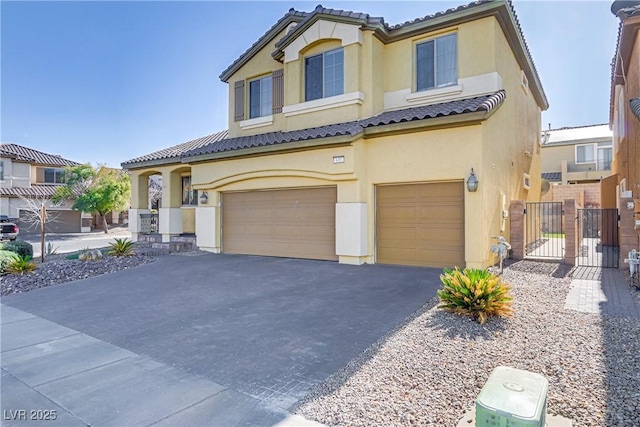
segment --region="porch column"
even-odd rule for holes
[[[140,214],[146,214],[150,213],[148,203],[148,183],[149,177],[135,172],[131,172],[131,205],[129,211],[129,219],[128,228],[132,235],[131,239],[135,242],[139,240],[139,236],[141,232]]]
[[[181,208],[182,200],[182,182],[180,174],[174,172],[166,171],[162,173],[162,206],[159,210],[159,232],[161,233],[163,242],[169,242],[171,237],[183,233],[182,222],[182,212]]]
[[[336,203],[336,253],[339,257],[339,263],[359,265],[366,263],[368,236],[367,207],[367,203]]]

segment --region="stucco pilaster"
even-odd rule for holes
[[[343,257],[359,257],[355,262],[351,258],[349,263],[354,263],[361,264],[365,262],[364,258],[359,258],[368,256],[368,223],[367,219],[368,213],[367,203],[336,203],[336,253],[340,258],[340,262],[343,262]]]
[[[183,231],[182,212],[181,208],[159,208],[159,231],[162,235],[162,241],[166,242],[170,241],[170,237],[181,234]]]
[[[218,227],[220,215],[220,208],[217,206],[198,206],[195,213],[196,233],[197,239],[196,244],[199,249],[216,253],[220,253],[221,250],[219,242]]]

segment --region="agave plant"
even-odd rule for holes
[[[36,270],[37,266],[35,262],[33,262],[30,256],[27,255],[23,256],[18,256],[18,258],[10,262],[5,268],[5,272],[11,274],[18,274],[23,275],[26,273],[30,273]]]
[[[134,242],[127,239],[123,239],[115,238],[115,242],[109,244],[110,249],[108,252],[109,255],[118,256],[128,256],[133,255],[133,248]]]
[[[437,293],[441,303],[438,307],[447,311],[472,317],[483,325],[489,316],[503,316],[507,317],[513,315],[512,298],[509,294],[510,288],[507,284],[502,282],[500,278],[483,269],[467,269],[461,270],[457,267],[453,270],[446,268],[440,278],[443,286]]]

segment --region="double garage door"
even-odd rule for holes
[[[259,255],[326,260],[338,260],[335,248],[335,207],[337,200],[337,187],[258,191],[231,193],[222,193],[222,248],[225,253]]]
[[[335,207],[337,200],[337,187],[313,188],[222,193],[222,252],[229,253],[329,260],[338,260],[335,249]],[[391,264],[440,267],[464,266],[464,190],[462,182],[378,186],[376,194],[376,234],[377,262]]]

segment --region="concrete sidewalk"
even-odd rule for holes
[[[570,290],[565,303],[565,308],[583,312],[619,317],[624,317],[640,319],[640,309],[634,301],[622,271],[616,268],[584,267],[576,267],[573,276]]]
[[[298,416],[293,416],[283,409],[223,386],[207,379],[191,374],[17,309],[0,304],[2,335],[2,368],[1,385],[3,426],[49,425],[54,426],[244,426],[248,425],[321,426]]]

